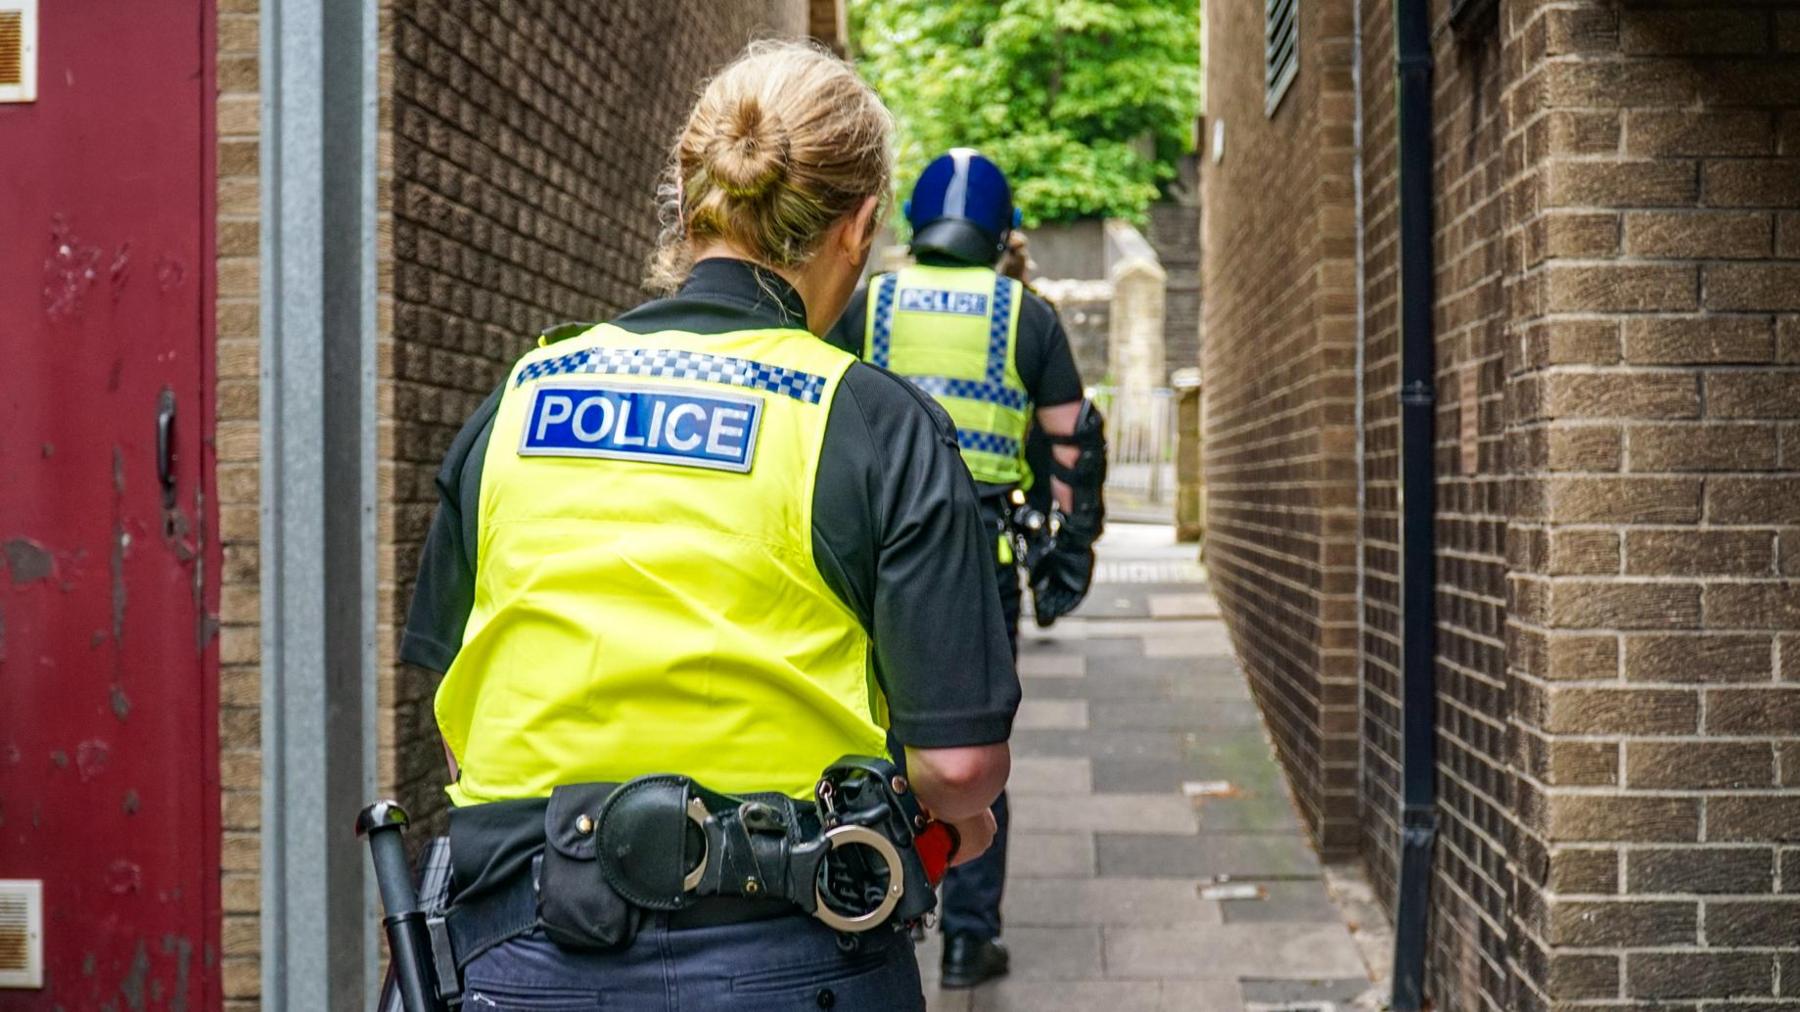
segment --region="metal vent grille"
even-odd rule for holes
[[[0,0],[0,103],[32,102],[36,100],[37,80],[38,0]]]
[[[42,882],[37,880],[0,880],[0,989],[28,989],[41,988],[43,979]]]
[[[1295,78],[1299,68],[1299,0],[1265,0],[1265,114],[1272,116]]]
[[[23,80],[24,16],[22,10],[0,10],[0,86],[19,86]]]

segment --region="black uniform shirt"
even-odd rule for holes
[[[975,488],[957,452],[953,426],[940,408],[908,383],[860,361],[847,370],[832,401],[815,482],[812,538],[816,560],[827,585],[843,599],[873,639],[877,676],[888,700],[893,735],[906,745],[928,748],[978,745],[1006,741],[1021,693],[991,572],[992,539],[978,513]],[[474,596],[480,476],[499,396],[495,391],[458,434],[437,477],[441,502],[428,535],[401,649],[401,659],[438,672],[447,671],[460,646]],[[737,260],[700,261],[679,294],[638,307],[611,322],[627,331],[646,334],[669,330],[702,333],[805,326],[806,310],[794,289],[777,276]]]
[[[1066,334],[1054,309],[1039,295],[1027,288],[1020,310],[1015,359],[1026,392],[1036,407],[1053,407],[1082,400],[1084,390]],[[867,289],[866,285],[858,287],[843,315],[827,336],[830,343],[861,358],[865,349],[867,300]],[[970,266],[952,261],[934,258],[928,254],[921,258],[922,262],[950,266]]]

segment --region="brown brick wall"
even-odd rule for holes
[[[1302,4],[1302,69],[1275,116],[1265,119],[1260,63],[1263,26],[1260,4],[1219,4],[1209,9],[1208,118],[1226,123],[1226,153],[1221,163],[1206,167],[1204,302],[1206,402],[1202,449],[1208,501],[1206,557],[1216,592],[1308,824],[1326,850],[1354,847],[1356,828],[1353,404],[1354,299],[1350,36],[1353,22],[1347,5]],[[1282,194],[1284,199],[1254,199],[1253,194]]]
[[[643,300],[640,279],[655,236],[654,186],[699,82],[755,37],[805,35],[810,11],[806,0],[713,5],[696,0],[656,3],[532,2],[473,6],[441,0],[389,0],[385,31],[392,47],[391,88],[383,113],[392,132],[385,199],[390,200],[391,258],[384,301],[384,330],[381,483],[387,508],[381,522],[379,629],[383,668],[393,673],[383,697],[382,777],[424,818],[443,812],[444,763],[430,706],[436,678],[394,661],[423,539],[436,501],[433,478],[452,436],[545,326],[562,321],[603,319]]]
[[[1800,325],[1800,13],[1792,3],[1502,0],[1496,20],[1459,40],[1436,2],[1436,152],[1439,833],[1428,976],[1436,1007],[1455,1010],[1800,1008],[1800,659]],[[1326,366],[1305,377],[1247,363],[1326,318],[1305,278],[1332,263],[1292,223],[1327,208],[1314,177],[1275,168],[1305,155],[1259,132],[1260,50],[1243,43],[1259,12],[1213,11],[1208,117],[1228,120],[1227,164],[1207,169],[1206,432],[1235,439],[1243,401],[1335,382]],[[1360,695],[1360,852],[1383,896],[1393,897],[1399,757],[1398,329],[1392,4],[1362,0],[1366,381]],[[1293,740],[1287,700],[1310,691],[1314,677],[1302,654],[1269,662],[1274,636],[1325,613],[1320,595],[1244,588],[1287,588],[1306,567],[1261,545],[1305,546],[1319,535],[1292,492],[1314,452],[1270,401],[1262,438],[1233,454],[1208,447],[1209,538],[1233,538],[1212,560],[1227,618],[1278,739]],[[1303,800],[1323,776],[1304,749],[1281,748]],[[1244,280],[1274,275],[1282,304]],[[1303,48],[1335,45],[1303,27]],[[1251,144],[1264,174],[1243,173]],[[1287,103],[1307,93],[1308,62]]]
[[[1508,24],[1532,77],[1520,82],[1513,133],[1537,164],[1515,180],[1517,260],[1507,439],[1518,494],[1508,536],[1513,562],[1512,671],[1520,827],[1517,1008],[1543,1008],[1574,997],[1610,1001],[1613,1007],[1753,1007],[1800,1007],[1800,900],[1779,861],[1800,838],[1793,768],[1800,690],[1780,668],[1799,593],[1781,554],[1796,538],[1796,460],[1787,420],[1800,413],[1800,365],[1780,337],[1800,309],[1800,248],[1783,244],[1783,226],[1800,199],[1800,20],[1790,4],[1722,3],[1519,5]]]
[[[1503,69],[1510,53],[1497,32],[1486,31],[1460,42],[1447,31],[1436,34],[1435,145],[1436,365],[1437,574],[1439,835],[1431,907],[1431,993],[1447,1009],[1506,1009],[1512,806],[1507,722],[1504,407],[1506,170],[1504,155],[1508,127]],[[1362,528],[1366,575],[1363,617],[1361,851],[1382,896],[1393,897],[1398,867],[1401,729],[1399,318],[1396,115],[1392,4],[1359,0],[1363,6],[1362,98],[1364,105],[1366,335],[1364,420],[1366,505]]]
[[[260,771],[261,767],[260,596],[260,429],[259,420],[260,307],[259,290],[260,180],[259,6],[254,0],[217,0],[217,134],[216,471],[222,563],[220,603],[220,767],[222,808],[220,973],[226,1009],[254,1009],[260,990]]]

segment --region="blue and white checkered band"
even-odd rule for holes
[[[965,450],[994,454],[1009,458],[1017,457],[1019,453],[1019,441],[996,434],[958,428],[957,432],[958,442],[961,448]]]
[[[534,362],[520,371],[515,385],[547,377],[570,374],[634,375],[700,381],[766,391],[811,404],[820,404],[827,380],[822,376],[745,359],[672,349],[630,348],[587,348]]]
[[[1013,288],[1011,281],[1003,275],[996,279],[993,300],[993,311],[991,315],[986,379],[991,385],[1003,382],[1005,374]]]
[[[1012,389],[1003,384],[938,376],[920,376],[908,375],[904,377],[928,394],[938,398],[950,397],[996,404],[1017,411],[1026,410],[1028,398],[1024,392]]]
[[[890,361],[892,325],[897,276],[893,274],[888,274],[877,279],[873,309],[872,337],[869,361],[886,369]]]

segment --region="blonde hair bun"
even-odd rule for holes
[[[764,195],[787,177],[790,146],[787,131],[770,115],[765,112],[755,96],[744,96],[723,123],[719,132],[708,146],[707,170],[713,181],[729,196],[742,200],[753,200]]]
[[[804,42],[755,42],[705,84],[677,139],[659,193],[660,240],[649,278],[651,288],[673,291],[686,276],[697,244],[726,243],[745,257],[774,268],[796,267],[816,255],[833,223],[856,211],[869,196],[887,197],[892,171],[892,118],[873,91],[845,61]]]

